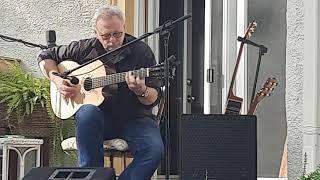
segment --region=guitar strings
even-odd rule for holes
[[[116,83],[125,81],[125,78],[126,72],[121,72],[123,73],[112,74],[105,76],[93,78],[92,81],[88,82],[84,82],[85,87],[87,85],[91,85],[90,89],[95,89],[93,88],[101,87],[107,85],[115,84]],[[136,74],[141,75],[145,74],[144,71],[138,70],[136,70],[132,73]]]
[[[119,82],[123,82],[125,81],[125,77],[127,72],[120,72],[122,73],[110,74],[105,76],[92,78],[93,79],[89,82],[85,81],[84,84],[84,86],[88,86],[91,85],[90,89],[92,89],[103,86],[115,84]],[[141,68],[143,69],[135,70],[131,71],[133,75],[138,76],[142,76],[143,78],[146,74],[146,68]]]
[[[96,77],[92,79],[92,81],[93,83],[102,85],[105,84],[109,85],[113,84],[117,82],[125,81],[125,76],[127,72],[120,72],[122,73],[111,74],[104,76],[100,77]],[[135,75],[141,76],[144,76],[145,72],[145,69],[138,69],[140,70],[135,70],[131,72]]]
[[[86,81],[84,82],[84,86],[90,86],[90,89],[93,89],[99,87],[110,85],[125,81],[125,77],[126,73],[131,72],[129,71],[127,72],[122,72],[99,77],[95,77],[90,80],[92,81]],[[133,70],[132,69],[131,73],[136,76],[145,77],[148,75],[149,69],[150,68],[139,68],[141,69]]]

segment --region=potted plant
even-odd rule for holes
[[[49,151],[49,165],[62,165],[64,160],[62,150],[60,145],[61,141],[65,138],[65,134],[73,133],[72,128],[63,128],[63,124],[67,124],[72,127],[72,123],[64,123],[53,114],[50,101],[50,94],[49,81],[44,78],[35,77],[30,73],[26,72],[19,64],[12,65],[5,71],[0,72],[0,109],[5,110],[5,113],[1,112],[2,118],[0,118],[2,126],[6,126],[10,134],[17,134],[25,136],[41,138],[47,138],[50,150]],[[68,129],[68,132],[62,132]]]
[[[0,103],[5,104],[7,109],[6,114],[5,120],[7,120],[15,114],[19,124],[22,122],[26,115],[30,115],[34,110],[35,106],[40,105],[44,108],[50,106],[49,95],[49,85],[48,81],[42,78],[37,78],[28,73],[25,72],[20,65],[10,65],[7,71],[0,72]]]

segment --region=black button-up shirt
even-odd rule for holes
[[[146,85],[158,89],[158,98],[156,102],[150,105],[144,105],[140,102],[135,94],[130,90],[125,82],[120,83],[118,84],[117,93],[112,96],[107,98],[103,104],[104,109],[115,116],[121,119],[127,119],[146,116],[152,116],[152,107],[158,103],[161,95],[160,87],[161,83],[158,79],[150,78],[146,78]],[[54,60],[59,63],[65,60],[72,60],[80,64],[84,63],[107,52],[97,38],[91,38],[72,42],[68,45],[64,46],[57,46],[43,51],[39,56],[39,60],[50,59]],[[125,48],[114,53],[115,55],[106,56],[100,59],[103,62],[107,62],[108,66],[114,68],[118,72],[125,72],[145,67],[149,67],[156,64],[153,52],[148,45],[141,41],[138,41]],[[126,34],[124,40],[124,44],[135,39],[133,36]]]

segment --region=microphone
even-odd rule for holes
[[[46,31],[46,39],[48,48],[50,48],[56,46],[56,32],[53,30],[50,30]]]

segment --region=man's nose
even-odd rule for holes
[[[110,42],[115,42],[116,38],[112,35],[109,39]]]

